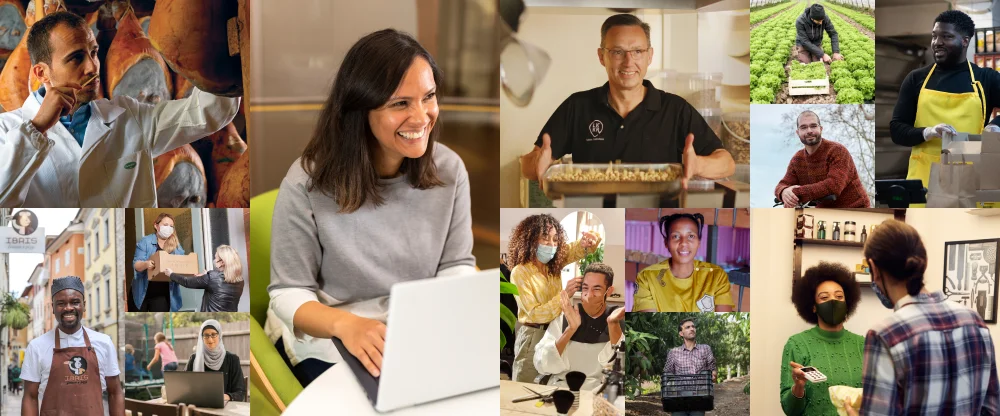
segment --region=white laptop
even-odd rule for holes
[[[496,368],[497,342],[496,324],[499,319],[498,268],[468,275],[425,279],[397,284],[391,288],[385,347],[380,377],[374,378],[337,338],[333,340],[344,360],[353,372],[377,411],[385,412],[499,386]]]

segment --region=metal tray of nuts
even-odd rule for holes
[[[567,195],[649,194],[661,194],[671,199],[676,197],[682,192],[681,179],[683,175],[682,164],[645,164],[641,163],[613,164],[560,164],[549,167],[542,179],[542,187],[547,196],[554,199]]]

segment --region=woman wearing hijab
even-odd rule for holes
[[[154,222],[155,233],[145,236],[137,242],[133,263],[135,272],[132,287],[132,295],[134,303],[139,312],[177,312],[182,304],[180,286],[173,282],[149,282],[147,274],[147,270],[155,266],[150,259],[156,252],[161,250],[174,255],[184,255],[185,251],[181,247],[174,229],[174,218],[166,213],[160,213]]]
[[[189,358],[186,371],[207,372],[222,372],[224,376],[224,384],[225,400],[243,401],[246,393],[246,388],[240,363],[240,359],[237,355],[227,352],[223,343],[222,336],[218,329],[222,327],[218,321],[210,319],[201,324],[200,336],[195,353]]]
[[[168,275],[172,282],[188,288],[197,289],[205,289],[200,312],[236,312],[244,289],[242,266],[237,251],[230,246],[221,244],[216,250],[216,254],[214,260],[215,268],[199,275],[191,276],[176,274],[169,268],[163,270]]]

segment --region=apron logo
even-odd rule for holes
[[[129,162],[124,165],[125,170],[126,169],[132,169],[136,166],[136,162]]]
[[[595,120],[590,123],[588,128],[593,137],[597,138],[596,137],[603,132],[603,123],[599,120]]]
[[[70,361],[66,362],[72,374],[77,376],[81,376],[85,374],[87,370],[87,361],[83,357],[79,356],[73,356]]]

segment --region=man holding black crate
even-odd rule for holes
[[[710,371],[712,377],[704,387],[699,382],[684,380],[678,380],[673,384],[681,395],[694,395],[702,390],[707,393],[712,390],[700,388],[713,385],[717,375],[716,362],[710,345],[696,343],[696,326],[693,319],[685,319],[679,325],[679,334],[683,341],[683,345],[674,348],[669,351],[663,371],[665,378],[669,375],[692,375]],[[672,416],[704,416],[704,411],[688,411],[686,412],[672,412]],[[666,380],[660,382],[666,385]]]

